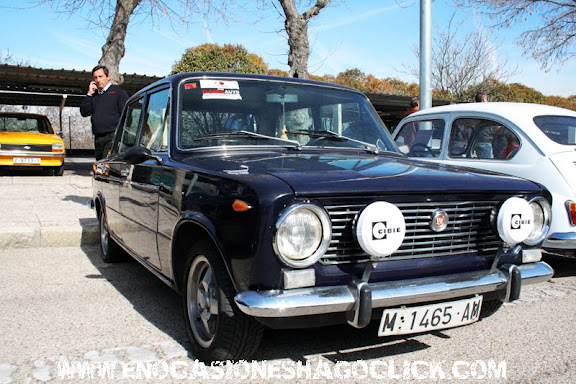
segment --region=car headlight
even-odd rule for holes
[[[530,203],[524,199],[519,197],[509,197],[499,208],[496,223],[499,236],[507,246],[512,246],[524,242],[533,231],[534,216],[532,207]]]
[[[276,224],[276,232],[273,245],[276,253],[282,262],[288,266],[298,268],[304,268],[313,264],[324,254],[328,247],[331,237],[331,224],[328,215],[324,210],[317,206],[312,204],[299,204],[290,207],[284,212]]]
[[[549,202],[545,199],[541,197],[536,197],[529,201],[531,207],[534,215],[533,229],[524,242],[524,243],[531,246],[539,243],[545,238],[548,233],[550,225],[551,209]]]
[[[62,151],[64,148],[64,146],[62,142],[54,142],[52,145],[52,151]]]

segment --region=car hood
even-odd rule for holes
[[[290,186],[297,195],[326,195],[390,193],[414,192],[418,193],[467,192],[539,191],[540,187],[534,183],[518,178],[452,166],[420,162],[392,155],[376,155],[360,153],[344,153],[322,154],[301,152],[293,154],[271,152],[265,153],[229,153],[224,156],[191,156],[180,160],[193,166],[216,172],[224,172],[230,177],[242,179],[246,182],[255,176],[270,175],[282,180]]]
[[[54,142],[58,142],[63,140],[56,134],[49,134],[34,132],[0,132],[0,143],[21,144],[51,144]]]

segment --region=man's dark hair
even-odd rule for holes
[[[476,94],[475,99],[476,102],[482,102],[485,98],[487,101],[487,94],[484,92],[480,92]]]
[[[109,76],[109,71],[107,67],[103,65],[96,65],[92,70],[92,74],[98,70],[101,69],[103,70],[106,76]]]
[[[410,104],[410,107],[417,107],[421,104],[419,104],[419,99],[416,97],[412,97]]]

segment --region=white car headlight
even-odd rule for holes
[[[315,263],[325,252],[328,247],[331,237],[331,224],[328,215],[324,210],[317,206],[312,204],[299,204],[289,207],[282,215],[276,225],[276,232],[273,245],[276,253],[282,262],[288,266],[298,268],[305,268]]]
[[[507,246],[512,246],[524,242],[533,231],[534,216],[532,207],[529,202],[522,198],[518,197],[509,197],[499,208],[497,216],[497,228],[499,236]]]
[[[549,230],[551,215],[551,207],[547,200],[541,197],[537,197],[529,201],[531,207],[534,215],[534,221],[532,230],[524,242],[526,245],[535,245],[541,242],[547,235]]]
[[[52,150],[55,151],[60,151],[64,149],[63,143],[61,142],[54,142],[52,145]]]

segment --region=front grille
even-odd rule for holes
[[[406,224],[406,234],[401,247],[389,257],[396,259],[451,255],[472,252],[484,252],[496,250],[501,241],[492,226],[490,218],[497,201],[467,201],[460,202],[399,203],[395,204],[403,213]],[[354,222],[359,212],[366,205],[335,205],[325,207],[330,216],[332,227],[332,238],[328,250],[320,261],[323,264],[344,264],[370,261],[370,256],[363,251],[356,240],[354,229]],[[443,209],[449,216],[449,222],[447,228],[439,233],[432,231],[430,225],[432,214],[437,209]]]
[[[52,144],[1,144],[0,147],[1,150],[14,151],[20,151],[41,152],[52,152]]]

